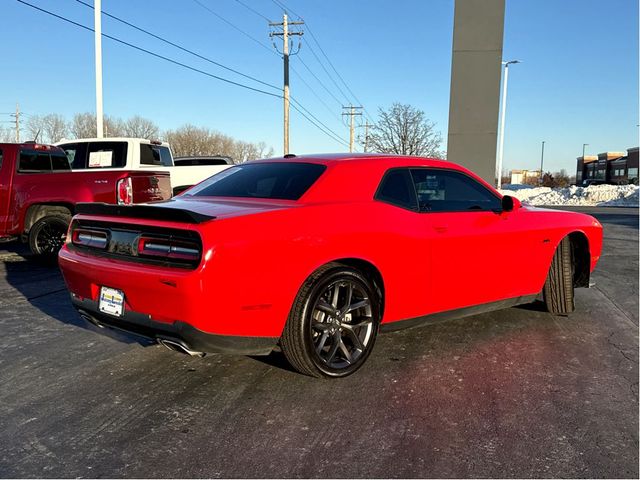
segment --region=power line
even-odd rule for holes
[[[306,42],[311,52],[318,62],[326,74],[329,79],[330,79],[346,100],[346,101],[350,103],[350,99],[346,95],[324,66],[323,62],[320,59],[311,45],[307,42]],[[340,105],[342,105],[342,101],[337,98],[320,80],[311,70],[304,62],[301,58],[300,60],[301,62],[323,87],[336,101]],[[301,20],[303,20],[301,16],[289,9],[281,2],[277,0],[271,0],[274,4],[285,12],[290,11],[297,17]],[[305,26],[309,26],[305,24]]]
[[[328,105],[315,91],[303,77],[291,66],[291,69],[298,78],[311,92],[322,105],[329,111],[332,116],[336,114],[335,113]]]
[[[359,105],[364,105],[353,92],[335,67],[322,47],[311,29],[307,23],[306,25],[307,30],[311,37],[318,47],[320,51],[330,66],[342,83],[353,97]],[[272,2],[285,11],[288,10],[301,20],[302,18],[300,15],[289,8],[280,0],[272,0]],[[364,107],[363,109],[368,119],[370,117],[370,113]],[[310,44],[309,46],[311,51]]]
[[[328,77],[340,92],[347,102],[350,102],[350,100],[326,68],[314,50],[309,42],[307,40],[306,44],[311,52],[318,62]]]
[[[321,125],[329,132],[333,135],[336,140],[346,145],[345,141],[341,139],[340,135],[338,134],[321,121],[307,109],[299,102],[295,99],[296,98],[291,97],[291,101],[295,103],[317,122]]]
[[[188,65],[160,54],[154,52],[138,46],[108,34],[102,33],[102,36],[111,40],[168,62],[196,72],[221,81],[246,89],[259,93],[278,98],[282,98],[281,95],[259,89],[215,75],[205,71]],[[94,29],[57,14],[34,5],[22,0],[15,0],[18,2],[81,28],[94,33]]]
[[[259,16],[268,22],[272,21],[267,17],[264,15],[263,15],[247,4],[240,0],[235,0],[235,1],[243,6],[247,9]]]
[[[277,55],[279,54],[268,47],[263,43],[240,28],[227,19],[215,12],[198,0],[194,0],[197,4],[233,28],[249,38],[260,46]],[[335,113],[321,98],[298,71],[292,66],[290,68],[309,89],[312,93],[325,107],[333,116]],[[333,97],[340,107],[342,103],[324,84],[313,72],[303,60],[302,57],[298,59],[309,72],[313,76],[329,95]],[[234,0],[238,3],[244,6],[260,17],[270,22],[269,18],[252,8],[241,0]],[[270,87],[279,88],[273,86]]]
[[[291,105],[293,109],[295,109],[299,113],[317,128],[331,138],[341,144],[345,146],[349,145],[343,140],[339,138],[334,137],[333,135],[326,131],[307,116],[302,110],[297,107],[295,103]]]
[[[307,70],[318,82],[327,92],[338,104],[338,105],[342,106],[342,102],[327,88],[324,84],[313,72],[300,56],[298,59],[300,62]]]
[[[268,83],[249,75],[222,64],[189,49],[166,39],[114,15],[102,10],[102,14],[150,36],[203,60],[229,71],[246,78],[274,89],[279,90],[279,87]],[[93,10],[94,8],[92,5],[82,0],[77,0],[75,1]]]
[[[208,12],[227,24],[263,48],[277,55],[271,48],[237,26],[225,18],[220,15],[204,4],[198,0],[192,0],[202,8],[208,11]]]
[[[280,95],[262,90],[249,86],[221,77],[172,59],[133,44],[108,34],[102,33],[102,36],[111,40],[168,62],[174,64],[203,75],[243,88],[277,98],[283,98]],[[46,14],[90,32],[94,32],[94,29],[65,17],[22,0],[15,0],[18,2]],[[291,106],[296,110],[306,119],[317,128],[331,138],[344,144],[346,143],[340,139],[335,138],[312,120],[299,108],[295,105]],[[305,108],[296,100],[295,102],[302,108]]]

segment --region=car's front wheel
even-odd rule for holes
[[[574,311],[574,284],[573,280],[574,272],[574,262],[571,242],[569,237],[565,237],[560,243],[554,255],[543,289],[543,295],[544,301],[549,312],[556,315],[567,315]]]
[[[380,294],[375,284],[359,271],[344,265],[330,264],[319,269],[307,279],[298,294],[288,319],[280,342],[283,353],[294,368],[302,373],[317,377],[342,377],[353,373],[363,365],[373,349],[381,317]]]

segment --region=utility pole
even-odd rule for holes
[[[16,143],[20,143],[20,114],[19,105],[20,104],[16,103],[16,110],[14,115],[15,117],[15,123],[16,139]]]
[[[96,138],[103,138],[103,103],[102,80],[102,61],[101,30],[101,0],[94,0],[94,28],[95,34],[94,38],[95,46],[95,69],[96,91]]]
[[[343,116],[349,116],[350,130],[349,152],[354,152],[354,127],[355,129],[354,120],[355,116],[362,116],[362,112],[356,110],[360,110],[364,107],[360,106],[356,106],[350,105],[348,106],[342,106],[343,110],[348,110],[342,113]]]
[[[369,128],[375,125],[369,123],[367,120],[363,126],[365,130],[364,139],[364,151],[366,154],[368,150],[369,136]]]
[[[545,141],[542,141],[541,160],[540,175],[540,179],[539,183],[542,184],[544,175],[543,171],[544,153]]]
[[[283,48],[284,78],[283,92],[284,108],[284,143],[283,147],[284,155],[289,154],[289,114],[290,104],[289,81],[289,58],[290,54],[289,45],[289,36],[303,36],[303,31],[289,32],[289,26],[304,25],[304,21],[293,22],[289,22],[286,12],[283,16],[283,23],[268,23],[272,27],[282,27],[282,32],[274,31],[270,32],[270,37],[278,36],[283,38]]]

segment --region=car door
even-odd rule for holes
[[[7,222],[10,200],[10,191],[12,176],[11,162],[9,160],[8,155],[3,167],[3,155],[4,153],[2,148],[0,148],[0,236],[7,231]]]
[[[430,259],[430,271],[425,281],[430,313],[451,310],[498,301],[520,295],[518,284],[519,271],[513,271],[505,267],[512,264],[514,259],[526,262],[528,243],[523,241],[523,224],[517,219],[518,211],[502,212],[500,197],[477,180],[463,172],[451,169],[435,168],[414,168],[411,172],[424,224]]]

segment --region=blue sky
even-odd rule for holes
[[[545,140],[545,166],[554,171],[563,168],[573,171],[584,142],[588,153],[625,149],[638,144],[638,2],[634,0],[507,0],[503,58],[523,61],[510,69],[504,163],[506,168],[534,168],[539,165],[541,140]],[[425,111],[446,140],[448,113],[454,0],[325,0],[284,0],[291,10],[301,15],[351,90],[375,120],[377,109],[395,102],[409,103]],[[264,141],[281,153],[282,100],[231,86],[103,39],[105,113],[124,118],[137,114],[154,120],[165,130],[185,123],[206,126],[247,141]],[[0,112],[11,111],[19,101],[23,111],[33,114],[60,113],[70,118],[76,112],[95,111],[93,49],[93,34],[36,11],[13,0],[2,0]],[[178,43],[218,62],[280,87],[282,80],[282,62],[272,49],[267,22],[235,0],[197,0],[264,44],[260,46],[192,0],[103,0],[103,10]],[[323,56],[306,30],[299,55],[290,62],[326,105],[292,72],[291,95],[346,140],[349,132],[340,119],[340,104],[347,103],[313,55]],[[265,88],[144,35],[105,17],[102,31],[219,76]],[[292,110],[291,151],[298,153],[342,151],[346,148],[319,131]],[[73,0],[26,0],[91,27],[94,12]],[[277,22],[282,13],[273,0],[242,0],[261,14]],[[338,100],[334,99],[299,62],[304,61]],[[337,79],[349,100],[358,103]]]

